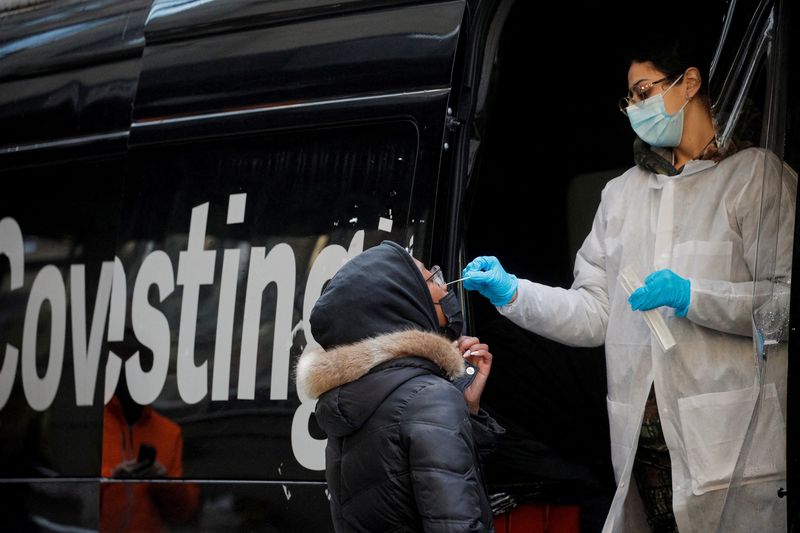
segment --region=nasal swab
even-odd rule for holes
[[[472,276],[466,276],[459,279],[458,279],[445,283],[445,286],[451,285],[451,284],[459,282],[469,278]]]

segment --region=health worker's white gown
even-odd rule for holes
[[[669,177],[634,167],[606,185],[591,231],[576,256],[574,285],[568,290],[520,280],[518,299],[498,310],[521,327],[570,346],[605,346],[612,460],[618,487],[603,531],[612,532],[648,532],[640,498],[631,475],[645,403],[652,383],[655,389],[664,434],[672,463],[673,507],[680,532],[714,532],[719,523],[728,486],[757,397],[757,366],[751,331],[759,222],[763,239],[777,238],[777,254],[759,258],[758,272],[774,271],[776,280],[790,280],[797,175],[770,152],[752,147],[718,162],[698,160],[688,162],[680,175]],[[734,531],[786,531],[786,501],[776,498],[778,488],[785,485],[785,438],[786,356],[784,343],[769,357],[768,373],[751,456],[744,471],[745,485],[736,502],[753,507],[746,520],[737,520]],[[659,308],[678,344],[668,353],[662,352],[640,313],[632,311],[617,277],[621,269],[631,265],[643,280],[650,272],[667,267],[692,282],[689,315],[679,319],[669,307]],[[755,282],[757,291],[771,291],[771,281]]]

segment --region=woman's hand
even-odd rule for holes
[[[463,336],[457,340],[457,346],[467,362],[475,366],[477,371],[471,383],[464,391],[464,396],[469,410],[471,414],[477,414],[480,408],[480,399],[488,378],[491,369],[492,361],[492,355],[489,351],[488,345],[481,343],[477,337]]]

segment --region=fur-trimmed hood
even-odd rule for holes
[[[296,370],[296,381],[298,389],[313,400],[335,388],[356,381],[377,366],[390,360],[409,357],[420,357],[430,361],[440,368],[450,380],[460,377],[464,373],[465,363],[458,350],[448,339],[441,335],[423,331],[409,330],[382,335],[352,344],[338,347],[327,351],[321,349],[303,354],[299,359]]]
[[[319,398],[316,409],[316,420],[329,436],[344,436],[358,430],[393,392],[411,380],[426,376],[441,386],[450,387],[446,381],[436,376],[459,377],[465,365],[461,356],[448,339],[439,334],[440,325],[428,284],[410,253],[397,243],[385,241],[348,260],[328,283],[313,308],[309,320],[312,337],[323,349],[301,355],[296,368],[296,383],[301,397]]]

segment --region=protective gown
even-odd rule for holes
[[[675,176],[658,175],[635,166],[606,185],[591,231],[577,254],[574,271],[575,279],[571,289],[555,288],[520,279],[518,299],[498,310],[521,327],[570,346],[605,346],[607,363],[608,409],[613,464],[618,487],[603,531],[639,532],[648,530],[637,488],[631,489],[631,475],[645,403],[652,384],[655,390],[663,432],[671,457],[674,513],[681,532],[711,532],[718,528],[728,487],[757,396],[757,368],[752,337],[752,313],[759,221],[762,235],[779,235],[773,266],[759,271],[774,270],[777,280],[790,278],[796,180],[796,174],[769,152],[751,147],[718,162],[698,160],[688,162],[681,173]],[[744,489],[737,495],[753,507],[750,522],[737,521],[736,531],[780,531],[786,529],[785,502],[775,496],[785,477],[785,351],[778,350],[770,358],[771,377],[766,384],[751,455],[744,470]],[[617,277],[621,269],[631,265],[643,280],[648,273],[665,267],[692,281],[690,307],[686,318],[677,318],[671,308],[659,308],[678,344],[668,353],[662,352],[640,313],[632,311]],[[771,280],[756,281],[756,291],[770,291]]]

